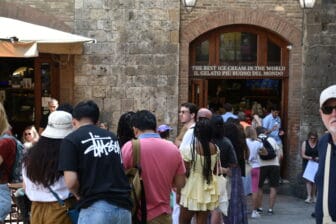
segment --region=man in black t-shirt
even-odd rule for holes
[[[99,109],[96,103],[92,101],[83,101],[76,105],[73,111],[73,123],[76,130],[64,138],[61,145],[60,154],[59,170],[64,172],[65,181],[67,186],[79,201],[77,206],[80,208],[79,223],[107,223],[126,224],[131,223],[131,212],[132,204],[130,196],[131,189],[123,168],[121,157],[121,152],[116,135],[111,132],[100,128],[96,126],[99,116]]]

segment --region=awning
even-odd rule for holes
[[[67,54],[81,54],[83,50],[83,42],[95,42],[95,39],[69,33],[51,28],[4,17],[0,17],[0,57],[36,57],[40,53]],[[17,41],[13,40],[17,37]]]

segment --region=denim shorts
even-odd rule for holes
[[[11,210],[11,199],[10,190],[7,184],[0,184],[0,220],[2,223],[10,212]]]
[[[119,224],[132,224],[131,211],[128,210],[120,207],[118,207],[103,200],[101,200],[93,203],[90,207],[86,208],[80,210],[78,223],[85,224],[104,224],[108,223]]]

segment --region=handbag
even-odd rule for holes
[[[245,161],[245,176],[251,175],[250,174],[252,168],[249,162],[250,161]]]
[[[330,216],[328,206],[329,187],[329,181],[330,163],[331,145],[332,144],[328,143],[327,152],[326,150],[325,168],[324,172],[323,189],[323,219],[322,223],[325,224],[335,224],[336,222],[333,221]]]
[[[80,210],[76,208],[68,208],[67,210],[67,214],[69,217],[72,223],[73,224],[77,224],[78,222],[79,214]],[[57,201],[62,207],[66,205],[65,204],[64,200],[61,199],[55,191],[54,191],[48,186],[49,191],[50,191],[57,200]]]
[[[217,170],[216,168],[217,174],[217,181],[219,192],[219,197],[218,202],[219,200],[219,205],[218,207],[220,211],[221,211],[223,215],[227,216],[228,212],[229,201],[227,191],[227,179],[222,175],[221,175],[219,171],[221,167],[221,163],[219,158],[217,158]]]

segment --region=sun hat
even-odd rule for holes
[[[170,130],[171,130],[173,129],[169,126],[165,124],[161,125],[157,128],[158,133],[159,132],[164,132]]]
[[[336,85],[331,85],[333,86],[330,86],[322,91],[320,95],[320,107],[322,107],[325,102],[330,99],[335,98],[336,100]]]
[[[48,123],[46,129],[42,132],[41,136],[54,139],[62,139],[67,135],[73,131],[72,120],[72,116],[70,113],[63,111],[54,111],[49,115],[48,119]]]

